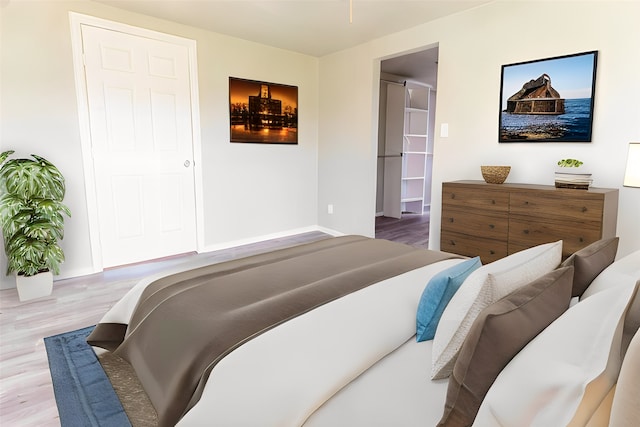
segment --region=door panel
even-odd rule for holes
[[[194,177],[193,168],[193,138],[191,128],[191,109],[188,49],[183,46],[86,25],[82,25],[82,32],[93,161],[99,217],[103,268],[192,251],[196,249]]]
[[[176,100],[174,94],[151,93],[151,109],[153,128],[153,134],[154,146],[156,150],[175,150],[178,146],[177,136],[178,126],[176,119],[177,113]]]
[[[135,150],[136,131],[135,128],[135,105],[134,92],[132,88],[111,86],[104,88],[105,97],[104,102],[106,125],[106,133],[108,149],[113,152],[131,150]],[[98,142],[101,140],[96,137],[92,140]]]
[[[109,228],[115,233],[117,240],[123,240],[144,236],[144,227],[143,208],[142,204],[143,198],[142,176],[120,176],[116,175],[112,177],[112,184],[110,190],[112,191],[114,211],[115,215],[113,224]],[[104,217],[105,222],[110,218]]]

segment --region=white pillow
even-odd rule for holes
[[[625,314],[640,284],[624,285],[600,293],[573,306],[529,343],[503,370],[487,393],[474,422],[474,426],[502,425],[517,426],[585,425],[615,382],[620,369],[620,347]]]
[[[518,252],[483,266],[471,273],[450,301],[443,313],[435,333],[432,356],[432,379],[441,379],[450,376],[458,354],[463,342],[476,318],[482,310],[514,290],[531,282],[558,267],[561,261],[562,251],[562,240],[552,243],[544,244]]]
[[[635,426],[640,418],[640,405],[638,405],[638,396],[640,396],[640,383],[637,378],[640,378],[640,330],[635,334],[625,355],[611,408],[610,426]]]
[[[582,295],[579,300],[583,300],[596,293],[614,286],[622,284],[632,284],[640,279],[640,249],[618,260],[611,264],[596,277]]]

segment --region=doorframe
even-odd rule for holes
[[[98,212],[95,176],[91,144],[91,135],[89,121],[89,109],[84,68],[81,26],[88,25],[105,29],[166,42],[186,47],[188,51],[190,86],[192,137],[196,224],[196,251],[201,252],[204,247],[204,212],[203,203],[201,143],[196,41],[189,39],[74,12],[69,12],[72,52],[76,93],[78,109],[80,136],[85,182],[85,190],[93,273],[103,271],[102,249],[100,242],[100,228]]]
[[[381,98],[380,91],[383,74],[393,75],[389,73],[382,72],[382,62],[391,59],[396,58],[431,49],[440,48],[440,42],[436,42],[402,51],[389,53],[385,55],[374,58],[373,63],[373,83],[374,101],[373,124],[376,136],[373,140],[374,145],[373,152],[378,154],[380,147],[380,118]],[[375,237],[375,218],[382,215],[384,210],[378,212],[378,205],[379,185],[381,185],[378,179],[378,168],[379,160],[376,154],[375,159],[375,170],[374,207],[374,230],[373,234]],[[435,117],[437,109],[437,84],[431,88],[435,102],[435,106],[433,112],[429,111],[430,117],[429,126],[433,128],[432,137],[435,145]],[[432,153],[432,158],[431,175],[429,181],[431,198],[433,194],[433,169],[434,157]],[[383,164],[382,183],[384,186],[384,166]],[[429,208],[431,216],[431,202]],[[383,196],[384,190],[381,191]]]

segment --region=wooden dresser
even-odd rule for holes
[[[614,237],[616,233],[618,198],[618,189],[592,188],[588,190],[558,189],[553,186],[522,184],[488,184],[483,181],[457,181],[443,183],[442,196],[441,250],[468,256],[480,256],[484,264],[533,246],[563,239],[563,258],[601,238]]]

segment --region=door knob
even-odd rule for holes
[[[190,162],[189,160],[185,160],[184,163],[184,167],[188,167],[190,166]]]

